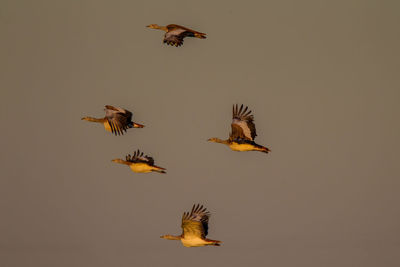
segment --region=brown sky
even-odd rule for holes
[[[400,170],[399,158],[400,144],[399,17],[400,3],[396,1],[160,1],[4,1],[0,2],[0,72],[2,121],[0,197],[0,266],[206,266],[341,266],[400,266]],[[205,142],[210,137],[227,138],[230,128],[232,103],[244,103],[253,110],[258,133],[257,142],[271,148],[271,154],[234,152],[221,145]],[[222,247],[185,248],[179,243],[158,238],[163,234],[180,234],[180,216],[196,202],[203,203],[212,212],[209,237],[224,241]],[[112,136],[97,125],[79,120],[84,115],[103,116],[103,108],[107,103],[133,111],[135,120],[146,125],[144,129],[133,129],[121,137]],[[167,24],[176,23],[207,33],[208,40],[186,39],[183,48],[162,45],[162,32],[145,28],[150,23]],[[123,156],[138,148],[155,157],[156,164],[168,168],[168,174],[134,174],[126,167],[111,163],[111,159]]]

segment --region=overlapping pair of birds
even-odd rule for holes
[[[240,105],[240,108],[237,104],[233,105],[232,116],[231,131],[228,139],[224,140],[217,138],[211,138],[207,141],[224,144],[228,146],[234,151],[258,151],[268,153],[269,149],[254,142],[254,138],[257,136],[254,122],[254,118],[247,106]],[[187,247],[211,246],[220,246],[221,241],[206,238],[208,231],[208,221],[211,214],[201,204],[193,205],[191,212],[186,212],[183,214],[181,226],[183,230],[180,236],[164,235],[160,237],[171,240],[181,240],[182,244]],[[132,113],[126,109],[105,105],[105,118],[82,117],[82,120],[101,123],[106,130],[116,135],[122,135],[130,128],[142,128],[145,126],[132,121]],[[182,46],[184,37],[194,37],[202,39],[206,38],[205,33],[198,32],[175,24],[171,24],[164,27],[156,24],[146,26],[153,29],[159,29],[165,31],[163,43],[177,47]],[[114,159],[113,162],[128,165],[133,172],[142,173],[156,172],[161,173],[166,173],[166,169],[155,165],[153,158],[137,150],[132,155],[128,154],[124,159]]]

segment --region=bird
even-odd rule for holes
[[[104,118],[83,117],[81,120],[86,120],[86,121],[102,123],[104,126],[105,130],[111,132],[116,135],[122,135],[126,132],[128,128],[143,128],[144,125],[136,123],[132,121],[132,113],[124,108],[114,107],[110,105],[106,105],[104,110],[106,114]]]
[[[178,25],[174,24],[170,24],[166,26],[160,26],[156,24],[151,24],[145,27],[147,27],[153,29],[157,29],[162,30],[166,32],[164,36],[163,43],[165,43],[169,45],[178,47],[182,45],[183,45],[183,39],[186,37],[194,37],[202,39],[203,39],[207,38],[205,33],[198,32],[188,28]]]
[[[210,213],[202,205],[198,204],[194,204],[190,213],[186,212],[183,213],[181,226],[182,228],[182,234],[178,236],[164,235],[159,237],[170,240],[180,240],[185,247],[190,247],[213,246],[220,246],[221,241],[206,238],[208,231],[208,224]]]
[[[270,152],[270,149],[255,143],[253,139],[257,136],[254,121],[254,117],[251,113],[247,106],[244,109],[243,103],[239,108],[237,104],[233,105],[231,131],[229,138],[226,140],[222,140],[218,138],[211,138],[207,141],[214,142],[224,144],[229,146],[231,150],[236,151],[258,151],[266,153]]]
[[[128,165],[133,172],[140,173],[147,173],[151,172],[166,173],[166,169],[158,166],[154,165],[154,160],[153,158],[146,155],[144,155],[144,153],[139,150],[135,151],[132,157],[129,153],[126,157],[125,160],[119,159],[113,159],[112,162]]]

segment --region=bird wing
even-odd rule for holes
[[[173,46],[181,46],[183,43],[183,38],[186,36],[183,34],[185,31],[186,30],[177,28],[178,29],[176,29],[169,31],[166,33],[165,34],[163,42]]]
[[[194,236],[202,238],[206,237],[208,233],[208,222],[210,215],[210,213],[202,206],[204,205],[196,204],[198,205],[193,205],[191,212],[185,212],[182,217],[182,224],[181,226],[183,230],[183,236]]]
[[[132,157],[129,153],[126,157],[126,161],[134,163],[145,163],[151,166],[155,165],[154,164],[154,160],[153,158],[146,155],[144,155],[144,153],[139,150],[135,151]]]
[[[190,32],[194,34],[196,33],[197,34],[205,34],[200,32],[199,32],[183,26],[175,24],[170,24],[166,26],[169,31],[171,31],[177,29],[183,30],[187,32]]]
[[[132,114],[130,111],[120,108],[115,107],[108,105],[105,106],[106,118],[107,120],[110,125],[111,129],[111,132],[117,135],[123,134],[130,126],[132,123]]]
[[[231,140],[232,139],[244,139],[253,141],[256,136],[257,136],[256,131],[255,125],[253,121],[255,117],[251,114],[251,110],[248,110],[248,109],[247,105],[243,110],[243,103],[239,108],[237,104],[233,106],[233,116],[231,125],[232,131],[230,135]]]
[[[243,129],[238,125],[233,123],[232,122],[231,127],[230,139],[234,140],[241,139],[245,139],[245,134],[244,136]]]

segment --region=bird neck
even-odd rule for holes
[[[162,238],[170,240],[181,240],[181,236],[166,235],[165,234]]]
[[[113,162],[126,165],[130,165],[131,163],[127,161],[120,159],[115,159],[111,161]]]
[[[229,140],[223,140],[218,138],[214,138],[214,139],[210,141],[214,142],[228,145],[229,144]]]
[[[102,123],[104,122],[104,118],[99,119],[99,118],[88,117],[85,117],[81,119],[84,120],[92,122],[97,122]]]
[[[168,32],[168,28],[165,26],[163,26],[155,25],[156,29],[163,30],[163,31]]]

